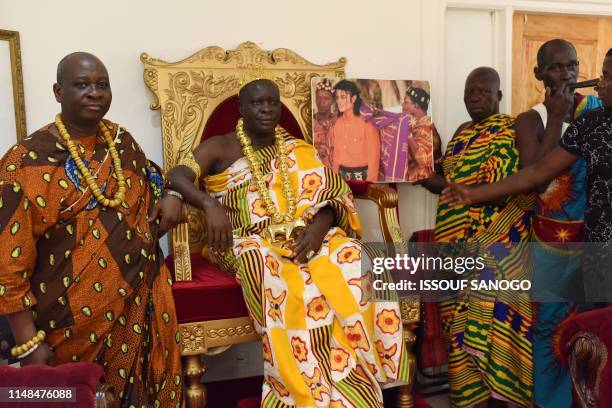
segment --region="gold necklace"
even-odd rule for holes
[[[126,184],[121,164],[120,158],[109,130],[101,120],[98,125],[103,135],[113,162],[114,172],[117,178],[118,189],[113,198],[114,199],[110,199],[103,194],[99,186],[96,184],[95,179],[80,157],[76,145],[71,139],[69,134],[61,118],[61,114],[57,114],[55,118],[55,124],[60,134],[67,146],[70,155],[75,162],[79,170],[97,201],[105,206],[114,208],[122,204],[125,198]]]
[[[261,170],[262,164],[260,159],[253,150],[250,138],[246,133],[244,129],[244,122],[241,117],[236,126],[236,135],[242,147],[243,153],[247,160],[255,182],[260,198],[264,203],[267,214],[271,217],[274,224],[293,221],[297,209],[295,195],[289,177],[289,170],[286,149],[284,143],[284,138],[287,133],[281,126],[276,126],[275,131],[275,142],[278,152],[278,157],[280,164],[280,171],[282,186],[282,193],[287,203],[287,213],[281,214],[272,200]]]

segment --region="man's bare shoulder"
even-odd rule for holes
[[[201,145],[208,147],[221,147],[226,146],[233,143],[236,139],[234,131],[229,133],[210,137],[203,141],[202,141]]]
[[[530,135],[534,133],[538,134],[544,129],[542,120],[538,112],[532,109],[531,109],[518,115],[516,119],[516,132],[519,137],[524,133],[530,134]]]
[[[540,116],[538,112],[532,109],[521,113],[517,116],[516,121],[516,125],[530,125],[534,126],[542,123]]]
[[[223,157],[223,153],[229,150],[238,145],[238,141],[237,140],[234,132],[225,134],[214,136],[202,141],[198,148],[199,151],[205,151],[219,157]]]

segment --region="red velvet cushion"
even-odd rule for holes
[[[248,315],[240,287],[233,276],[226,273],[217,266],[207,261],[199,253],[191,253],[192,281],[179,281],[174,283],[172,289],[179,323],[195,322],[239,317]],[[174,268],[173,259],[170,255],[165,261],[172,272]]]
[[[237,121],[241,117],[238,109],[239,105],[238,95],[233,95],[219,104],[212,113],[206,123],[202,136],[202,141],[213,136],[229,133],[235,129]],[[280,125],[292,135],[299,138],[304,138],[298,123],[292,114],[286,106],[282,104],[281,113]]]
[[[354,196],[366,194],[368,187],[371,182],[367,181],[351,180],[347,180],[347,184],[348,184]]]
[[[260,407],[261,401],[261,397],[251,397],[253,398],[244,399],[239,401],[237,405],[237,408],[256,408]]]
[[[96,390],[104,374],[103,368],[99,364],[84,362],[68,363],[52,367],[43,365],[31,365],[20,368],[8,366],[0,366],[0,387],[27,387],[31,388],[42,387],[60,387],[64,388],[73,387],[76,398],[75,402],[55,403],[21,403],[11,405],[24,408],[44,406],[49,408],[69,406],[82,407],[93,407],[95,403],[95,396]],[[0,406],[12,406],[9,404],[0,404]]]

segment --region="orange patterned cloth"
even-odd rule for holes
[[[37,328],[47,331],[47,342],[53,348],[57,364],[73,361],[94,361],[104,366],[106,382],[113,387],[122,405],[182,406],[182,391],[179,346],[176,316],[171,291],[171,278],[158,243],[157,225],[148,223],[147,214],[161,196],[163,184],[159,169],[149,161],[131,135],[116,124],[105,122],[114,135],[128,187],[125,202],[117,208],[104,207],[96,201],[64,145],[46,126],[10,149],[0,163],[0,314],[12,313],[32,308]],[[112,169],[112,161],[102,137],[98,134],[76,140],[80,154],[106,196],[112,196],[118,188]]]

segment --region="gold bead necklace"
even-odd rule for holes
[[[272,200],[262,173],[262,165],[261,160],[256,154],[253,149],[250,138],[246,133],[244,129],[244,122],[241,117],[236,126],[236,135],[242,147],[243,153],[247,160],[255,182],[260,198],[264,203],[267,214],[271,217],[274,224],[293,221],[297,209],[295,195],[289,177],[289,169],[286,149],[284,143],[285,137],[288,133],[281,127],[276,125],[275,132],[275,143],[278,153],[278,158],[280,165],[280,172],[282,187],[282,193],[287,203],[287,213],[281,214]]]
[[[122,204],[125,198],[126,184],[118,152],[117,152],[114,141],[107,126],[100,120],[98,126],[103,135],[113,162],[114,172],[117,178],[118,189],[113,198],[111,200],[103,194],[100,188],[96,183],[94,177],[89,170],[80,157],[77,147],[71,139],[69,134],[61,118],[61,114],[57,114],[55,118],[55,124],[68,149],[69,153],[94,196],[98,202],[105,206],[114,208]]]

